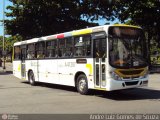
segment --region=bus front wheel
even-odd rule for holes
[[[79,93],[84,95],[88,94],[89,90],[88,91],[88,86],[87,77],[83,74],[82,74],[78,76],[77,81],[77,89]]]
[[[33,87],[35,84],[35,79],[33,71],[30,71],[29,74],[29,82]]]

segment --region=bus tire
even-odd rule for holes
[[[77,89],[79,93],[83,95],[87,95],[89,93],[88,86],[87,77],[83,74],[82,74],[78,76],[77,81]]]
[[[29,78],[28,76],[29,80],[29,82],[33,87],[35,84],[35,79],[33,71],[30,71],[29,74]]]

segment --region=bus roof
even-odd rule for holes
[[[31,39],[19,42],[14,43],[14,46],[19,46],[20,45],[32,43],[40,41],[39,40],[39,38],[34,38],[32,39]]]
[[[25,44],[34,43],[40,41],[51,40],[56,39],[60,39],[62,38],[74,36],[86,34],[97,32],[103,31],[109,27],[111,26],[115,26],[130,27],[139,28],[141,27],[131,25],[121,24],[116,24],[112,25],[105,25],[93,27],[83,29],[77,30],[75,30],[68,32],[57,34],[46,36],[38,38],[35,38],[19,42],[14,43],[14,46],[17,46]]]
[[[115,24],[111,26],[119,26],[130,27],[137,28],[141,29],[141,27],[132,25],[122,24]]]

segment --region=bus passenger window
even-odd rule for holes
[[[75,45],[75,51],[74,55],[77,56],[81,57],[82,56],[90,56],[91,54],[91,39],[90,35],[85,35],[83,36],[77,37],[75,38],[75,42],[74,47]]]
[[[58,57],[65,57],[65,39],[60,39],[59,42]]]
[[[16,46],[14,49],[15,53],[14,51],[14,58],[15,60],[19,60],[21,57],[21,50],[19,46]]]
[[[27,48],[27,59],[34,59],[35,57],[35,48],[34,44],[29,44]]]
[[[75,54],[73,55],[78,56],[84,56],[85,45],[84,44],[83,37],[79,36],[81,37],[76,37],[75,40],[75,46],[74,44],[75,48]]]
[[[52,58],[53,57],[57,57],[57,41],[55,40],[51,41],[46,42],[46,57]]]
[[[85,44],[86,46],[86,56],[90,56],[91,54],[91,36],[89,35],[85,36],[84,37]]]
[[[67,38],[66,41],[66,47],[65,56],[68,57],[72,57],[73,53],[73,43],[72,38]]]
[[[45,43],[44,42],[40,42],[36,44],[36,48],[37,58],[44,58],[45,56]]]
[[[37,54],[37,58],[44,58],[45,57],[43,51],[38,51]]]
[[[61,50],[58,49],[58,57],[62,57],[62,53]]]

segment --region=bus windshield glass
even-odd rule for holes
[[[146,60],[147,56],[146,54],[147,52],[146,47],[146,43],[143,31],[142,30],[138,28],[128,27],[110,27],[109,30],[109,57],[110,65],[114,67],[123,68],[128,68],[143,67],[147,66],[147,64]]]

